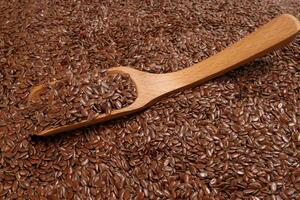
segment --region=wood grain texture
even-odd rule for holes
[[[91,125],[109,120],[133,113],[146,108],[158,101],[165,96],[197,85],[223,74],[244,64],[252,60],[262,56],[283,46],[292,41],[300,29],[300,23],[294,16],[287,14],[283,14],[258,29],[254,32],[217,54],[207,59],[188,68],[175,72],[163,74],[155,74],[144,72],[128,67],[116,67],[108,70],[109,73],[128,73],[136,86],[138,95],[134,103],[127,107],[117,110],[113,110],[111,114],[103,114],[92,120],[86,120],[73,124],[45,130],[37,135],[44,136],[51,135]],[[37,98],[39,91],[43,90],[43,85],[39,85],[32,89],[29,99],[33,100]]]

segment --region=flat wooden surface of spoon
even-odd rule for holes
[[[300,29],[300,23],[294,16],[287,14],[283,14],[258,29],[254,32],[217,54],[207,59],[188,68],[175,72],[163,74],[155,74],[144,72],[128,67],[117,67],[109,69],[107,73],[124,73],[129,74],[136,87],[138,96],[134,102],[129,106],[117,110],[113,110],[110,114],[101,114],[96,118],[92,120],[85,120],[71,124],[47,129],[41,132],[33,134],[41,136],[46,136],[68,131],[106,121],[113,119],[139,111],[153,104],[163,97],[170,94],[202,83],[236,68],[254,59],[262,56],[283,46],[292,41]],[[38,85],[32,89],[28,99],[31,101],[36,101],[40,92],[47,86],[45,85]]]

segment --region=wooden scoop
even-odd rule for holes
[[[170,94],[192,87],[225,73],[254,59],[262,56],[277,49],[293,40],[300,29],[300,22],[293,16],[288,14],[284,14],[269,22],[241,40],[217,54],[207,59],[188,68],[175,72],[163,74],[155,74],[144,72],[128,67],[117,67],[109,69],[107,73],[125,73],[129,74],[137,89],[137,98],[130,106],[122,108],[118,110],[114,110],[109,114],[101,114],[96,119],[90,120],[84,120],[70,125],[66,125],[55,128],[50,128],[35,134],[41,136],[47,136],[91,125],[113,119],[139,111],[153,104],[163,97]],[[37,98],[40,91],[47,86],[44,85],[40,85],[33,88],[28,98],[33,101]]]

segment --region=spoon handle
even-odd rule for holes
[[[219,53],[203,61],[188,68],[175,72],[166,74],[165,81],[169,83],[170,87],[168,89],[170,92],[175,90],[175,91],[199,84],[213,78],[225,73],[256,58],[260,57],[270,52],[279,48],[293,40],[300,29],[300,22],[293,16],[288,14],[284,14],[275,18],[271,21],[250,34]]]

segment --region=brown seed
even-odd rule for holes
[[[277,184],[274,182],[273,182],[270,184],[270,188],[273,193],[276,192],[277,188]]]

